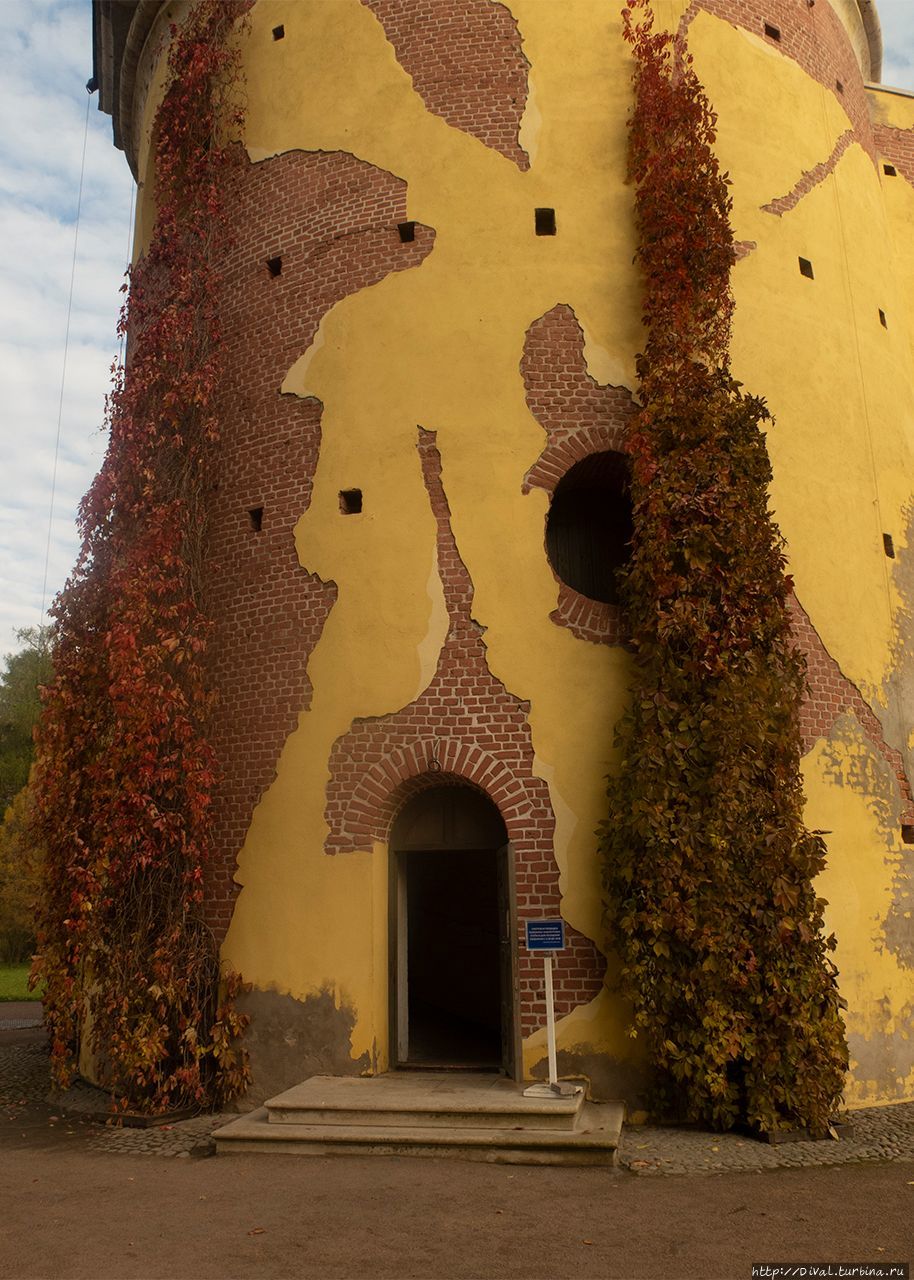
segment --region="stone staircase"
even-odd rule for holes
[[[218,1155],[261,1151],[320,1157],[332,1154],[446,1156],[490,1162],[562,1165],[614,1165],[625,1111],[622,1103],[595,1104],[585,1101],[582,1093],[568,1097],[525,1097],[522,1085],[494,1074],[405,1071],[369,1078],[316,1076],[268,1101],[266,1105],[229,1123],[214,1133]]]

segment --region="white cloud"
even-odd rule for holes
[[[4,500],[0,514],[0,653],[15,647],[14,629],[39,622],[48,533],[80,171],[85,140],[85,164],[55,494],[48,563],[48,602],[63,584],[79,550],[74,516],[104,453],[103,416],[111,363],[117,351],[116,323],[122,297],[119,292],[128,248],[132,181],[124,156],[113,148],[110,119],[97,111],[97,97],[88,98],[85,84],[92,70],[90,5],[83,0],[30,0],[24,4],[0,3],[0,47],[3,51],[3,75],[0,79],[0,112],[9,125],[0,139],[0,447],[3,462]]]
[[[878,0],[877,7],[882,28],[884,52],[882,82],[890,86],[914,91],[914,3],[910,0]]]

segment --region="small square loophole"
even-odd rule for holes
[[[341,514],[348,515],[361,513],[363,504],[362,493],[361,489],[352,489],[339,492],[339,509]]]
[[[415,241],[415,229],[416,225],[415,221],[405,221],[397,224],[397,229],[401,243],[409,243]]]
[[[284,25],[280,24],[272,29],[272,36],[275,41],[282,40],[285,34],[284,29]]]
[[[799,256],[798,260],[800,273],[805,277],[809,279],[814,279],[814,273],[811,261]]]
[[[887,558],[895,559],[895,552],[893,538],[891,534],[887,533],[883,533],[882,537],[883,541],[884,551]]]
[[[535,208],[535,231],[537,236],[552,236],[556,235],[556,218],[554,208]]]
[[[903,823],[901,827],[901,837],[903,842],[907,844],[914,844],[914,824]]]
[[[781,32],[779,28],[771,23],[765,22],[764,25],[764,32],[765,36],[779,43],[781,39]]]
[[[266,264],[269,275],[273,278],[278,277],[282,271],[282,256],[275,256],[266,260]]]
[[[880,323],[884,328],[888,329],[886,314],[883,309],[879,308],[878,312]]]
[[[883,163],[883,170],[886,175],[894,177],[897,176],[897,169],[893,164],[887,163]]]
[[[262,533],[264,508],[260,506],[248,510],[248,516],[251,530],[255,533]]]

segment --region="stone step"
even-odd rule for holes
[[[362,1124],[306,1124],[291,1122],[272,1123],[265,1106],[214,1131],[217,1154],[269,1152],[307,1156],[348,1155],[403,1155],[433,1157],[449,1157],[497,1163],[568,1165],[614,1165],[625,1111],[622,1103],[583,1103],[577,1128],[572,1131],[537,1128],[484,1127],[463,1125],[450,1127],[398,1126],[372,1123],[368,1115]]]
[[[498,1075],[398,1072],[372,1078],[314,1077],[265,1102],[270,1125],[328,1125],[338,1127],[368,1124],[374,1129],[387,1127],[413,1129],[529,1129],[572,1132],[577,1128],[584,1100],[582,1093],[572,1097],[525,1098],[522,1085]]]

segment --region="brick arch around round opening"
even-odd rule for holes
[[[589,455],[607,451],[625,452],[627,424],[637,408],[627,387],[596,383],[586,365],[584,332],[571,306],[559,303],[531,324],[526,334],[521,367],[528,409],[547,435],[542,451],[525,475],[520,489],[525,494],[538,487],[552,497],[559,483],[570,469]],[[589,599],[561,580],[549,564],[558,587],[557,606],[549,618],[581,639],[598,644],[624,644],[628,631],[620,606]]]
[[[485,795],[501,813],[510,842],[520,850],[532,840],[552,839],[555,821],[549,804],[544,805],[544,785],[541,779],[519,779],[506,763],[477,746],[454,739],[418,739],[393,751],[365,771],[352,790],[344,831],[331,832],[325,843],[325,851],[332,854],[351,851],[374,840],[386,841],[397,817],[411,799],[427,789],[443,786],[469,786]]]

